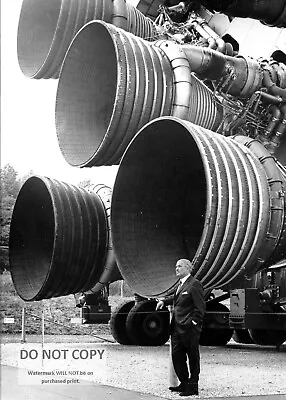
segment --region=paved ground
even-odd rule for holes
[[[1,377],[1,400],[65,400],[69,399],[74,400],[155,400],[165,399],[155,396],[148,395],[133,391],[113,387],[105,385],[98,385],[91,382],[82,381],[77,385],[68,386],[62,385],[46,385],[45,387],[37,385],[31,385],[27,386],[14,384],[17,382],[19,372],[17,367],[6,366],[2,366]]]
[[[41,344],[41,337],[27,337],[27,343],[21,343],[19,338],[9,336],[1,340],[1,400],[68,400],[146,400],[181,399],[177,394],[173,394],[167,389],[171,383],[169,345],[158,347],[122,346],[117,343],[107,342],[84,336],[60,336],[46,337],[45,342]],[[255,345],[239,345],[232,342],[224,347],[202,346],[201,351],[202,365],[199,396],[194,396],[194,400],[212,399],[259,400],[286,400],[286,345],[282,346],[279,353],[274,347],[261,348]],[[54,356],[50,359],[42,358],[43,351]],[[92,359],[84,357],[90,354]],[[61,378],[66,382],[58,382]],[[79,359],[81,353],[83,358]]]
[[[81,381],[81,385],[71,386],[62,385],[58,386],[52,385],[46,385],[45,387],[37,385],[29,386],[14,384],[17,382],[18,368],[9,366],[1,366],[1,400],[58,400],[89,400],[93,399],[98,400],[165,400],[166,398],[151,395],[104,385],[98,385]],[[229,400],[285,400],[286,395],[266,395],[264,396],[254,396],[232,397],[227,398]],[[219,400],[224,400],[225,398],[220,397]]]

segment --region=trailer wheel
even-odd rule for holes
[[[245,329],[238,329],[234,330],[233,338],[235,342],[245,344],[252,344],[254,343],[250,335],[249,330]]]
[[[275,346],[279,346],[284,343],[285,340],[286,342],[286,334],[285,330],[270,330],[254,329],[250,329],[249,331],[251,339],[252,339],[255,344],[264,346],[267,345]]]
[[[111,333],[115,340],[119,343],[125,345],[129,345],[133,344],[133,343],[127,332],[126,326],[126,322],[128,314],[134,305],[136,301],[130,301],[123,304],[118,305],[112,313],[111,315],[110,322],[110,327]]]
[[[166,307],[156,312],[156,306],[157,302],[154,300],[144,300],[135,305],[128,314],[126,323],[127,331],[134,344],[144,346],[160,346],[165,344],[169,337],[169,313]]]
[[[220,303],[216,302],[211,302],[206,304],[206,312],[212,312],[215,314],[207,313],[204,318],[203,326],[200,338],[200,345],[205,346],[222,346],[226,345],[231,338],[233,334],[233,329],[228,328],[228,321],[225,317],[225,314],[218,314],[221,313],[229,313],[229,309],[224,305]],[[215,326],[221,326],[220,328],[216,328]]]

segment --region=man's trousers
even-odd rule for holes
[[[171,340],[172,358],[174,369],[179,380],[183,383],[188,381],[188,379],[190,383],[198,383],[199,379],[200,367],[200,360],[199,343],[200,333],[201,329],[197,326],[191,326],[186,332],[182,333],[178,333],[177,329],[175,324],[174,324],[171,335]],[[188,372],[188,363],[189,365],[189,371]],[[190,378],[189,376],[189,372],[190,371]]]

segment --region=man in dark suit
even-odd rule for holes
[[[202,285],[197,279],[192,276],[193,267],[190,261],[186,259],[179,259],[176,264],[176,274],[180,279],[180,283],[174,295],[159,301],[157,305],[157,309],[162,309],[164,305],[174,305],[173,313],[171,321],[171,337],[172,359],[175,371],[180,382],[179,386],[168,388],[174,392],[179,392],[181,396],[198,395],[198,386],[200,367],[199,339],[202,326],[202,322],[205,311],[205,306],[204,293]],[[187,358],[189,363],[189,369],[188,371]],[[189,370],[191,375],[189,378]]]

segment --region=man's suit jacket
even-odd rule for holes
[[[176,324],[176,330],[182,335],[189,332],[189,330],[195,325],[191,322],[193,321],[197,324],[196,326],[198,330],[201,330],[203,317],[205,312],[205,304],[203,287],[201,283],[195,278],[193,276],[189,276],[187,280],[183,284],[180,289],[178,293],[165,299],[164,302],[167,306],[173,304],[173,315],[171,321],[171,333],[174,328]]]

